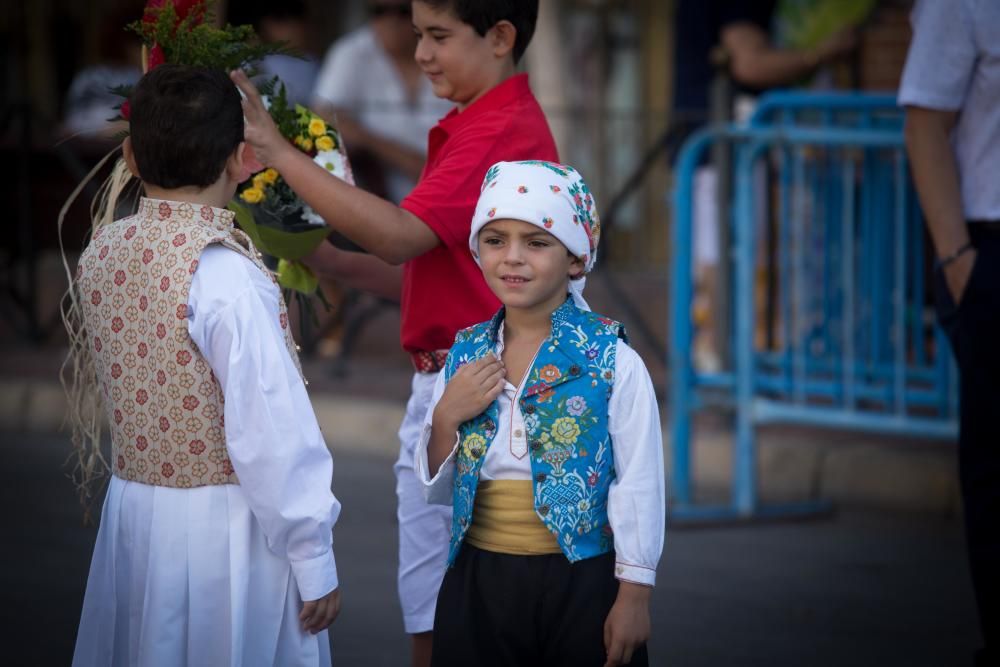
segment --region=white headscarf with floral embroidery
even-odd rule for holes
[[[478,264],[478,234],[486,224],[496,219],[514,219],[534,224],[556,237],[571,253],[583,262],[585,274],[593,268],[600,236],[600,223],[592,195],[579,173],[572,167],[550,162],[532,160],[517,162],[497,162],[487,171],[473,218],[469,240],[470,251]],[[582,295],[586,279],[581,277],[570,281],[569,289],[576,305],[581,308],[590,310]]]

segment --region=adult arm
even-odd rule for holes
[[[905,139],[913,177],[925,218],[938,256],[947,258],[969,242],[961,196],[960,176],[951,137],[965,99],[978,58],[975,27],[966,3],[920,2],[913,11],[913,34],[902,78],[898,101],[906,107]],[[956,302],[961,299],[975,260],[975,251],[965,253],[945,267],[944,274],[949,289]]]
[[[754,88],[766,88],[787,85],[809,74],[817,68],[847,54],[857,46],[857,40],[854,28],[846,28],[836,33],[813,49],[781,49],[773,47],[766,32],[756,24],[744,21],[725,25],[720,34],[720,42],[728,55],[730,72],[734,79],[741,84]]]
[[[343,250],[329,243],[323,243],[311,254],[303,258],[304,262],[320,276],[336,281],[350,288],[361,290],[392,301],[400,302],[401,298],[403,271],[401,267],[392,265],[373,255]]]
[[[957,120],[957,112],[937,110],[908,106],[906,112],[905,141],[910,160],[912,174],[922,208],[938,257],[949,257],[970,241],[963,211],[958,169],[950,137]],[[958,302],[963,294],[975,260],[975,251],[971,249],[944,267],[944,275],[953,298]]]

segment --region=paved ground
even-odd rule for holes
[[[854,512],[815,522],[675,531],[669,534],[653,605],[652,665],[679,666],[827,666],[966,666],[978,639],[960,529],[956,522],[911,515]],[[0,432],[0,500],[8,515],[0,564],[0,589],[4,590],[0,624],[6,637],[3,664],[66,665],[71,654],[95,529],[82,527],[72,488],[60,466],[68,450],[64,436]],[[334,656],[338,665],[372,667],[406,664],[406,647],[395,597],[395,512],[390,458],[345,451],[336,453],[335,488],[345,507],[335,535],[345,605],[333,633]]]

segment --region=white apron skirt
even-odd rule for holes
[[[111,476],[87,585],[73,666],[223,666],[282,665],[323,666],[331,663],[327,630],[315,636],[302,631],[298,619],[302,604],[288,559],[272,552],[238,485],[227,485],[180,489],[130,482]]]

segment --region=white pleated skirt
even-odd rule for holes
[[[104,505],[86,591],[73,664],[77,666],[259,666],[286,665],[318,666],[331,664],[327,631],[314,635],[302,631],[298,619],[302,604],[288,559],[272,552],[238,485],[228,485],[181,489],[152,486],[112,477]]]

